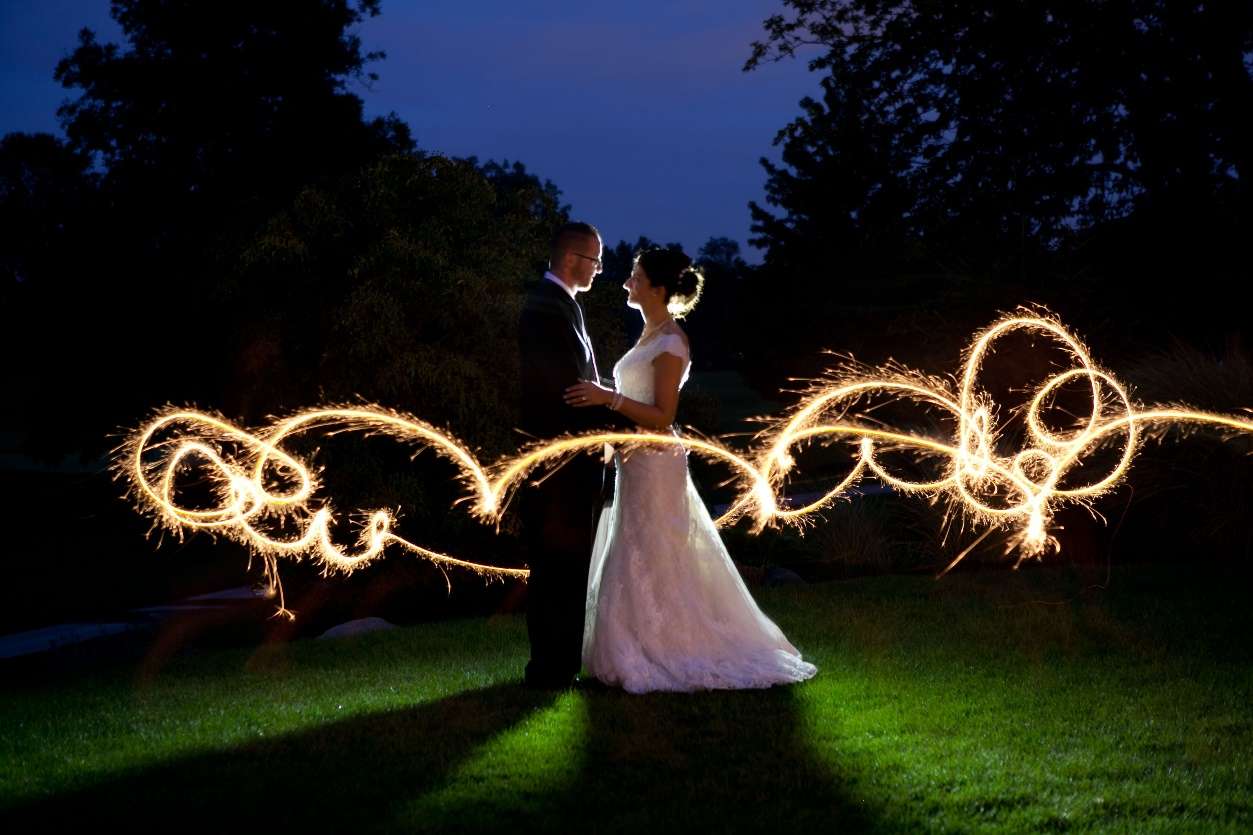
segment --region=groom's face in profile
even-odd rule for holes
[[[563,265],[564,273],[561,277],[576,291],[585,291],[591,288],[595,277],[601,271],[602,263],[603,245],[598,235],[583,239],[566,252]]]

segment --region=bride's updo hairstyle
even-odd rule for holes
[[[704,285],[704,277],[700,270],[694,266],[691,258],[678,249],[651,248],[636,253],[634,263],[642,267],[652,287],[665,287],[667,309],[675,319],[681,319],[691,311],[699,299]]]

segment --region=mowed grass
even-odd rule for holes
[[[775,690],[634,696],[612,691],[530,692],[517,684],[527,651],[524,622],[515,616],[414,627],[339,641],[307,641],[255,650],[190,653],[157,670],[129,664],[104,672],[6,688],[0,703],[0,824],[6,832],[81,829],[235,831],[298,826],[304,831],[565,830],[641,832],[759,830],[944,832],[1005,831],[1239,832],[1253,830],[1253,742],[1249,712],[1253,681],[1248,581],[1185,567],[1116,567],[1108,590],[1082,590],[1091,579],[1068,569],[1029,565],[1018,571],[930,578],[892,577],[756,591],[762,604],[821,671],[812,682]]]

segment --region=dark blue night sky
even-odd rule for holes
[[[388,58],[372,67],[382,76],[372,89],[358,88],[370,115],[394,110],[411,125],[420,148],[458,156],[518,160],[560,187],[575,216],[598,224],[608,242],[645,236],[694,248],[716,234],[746,242],[749,226],[748,200],[761,199],[764,176],[756,160],[772,153],[771,139],[799,111],[797,101],[818,88],[802,61],[770,65],[748,74],[740,70],[765,17],[779,10],[775,0],[660,0],[615,4],[543,0],[536,2],[383,0],[382,14],[361,28],[364,48],[386,50]],[[0,131],[58,131],[54,109],[68,94],[51,79],[55,62],[73,48],[78,28],[93,27],[101,40],[120,41],[120,32],[108,15],[108,0],[6,0],[0,6]]]

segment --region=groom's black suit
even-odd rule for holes
[[[587,582],[596,521],[601,505],[605,469],[598,455],[580,454],[536,485],[523,485],[518,499],[529,568],[527,622],[532,654],[525,673],[528,682],[544,685],[567,685],[580,670]],[[580,306],[567,292],[546,278],[528,294],[519,322],[522,397],[521,429],[539,439],[630,426],[628,421],[604,407],[577,408],[564,404],[564,390],[581,380],[598,380],[596,360]]]

